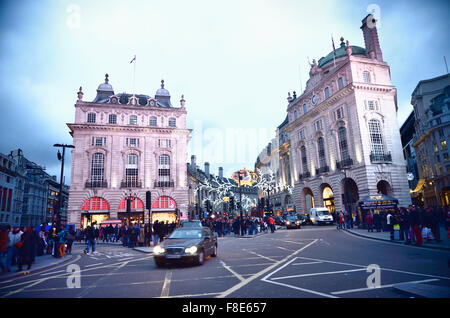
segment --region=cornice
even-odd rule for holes
[[[91,131],[95,130],[106,131],[126,131],[130,132],[153,133],[188,134],[192,133],[192,129],[185,129],[165,127],[149,127],[130,125],[131,126],[111,125],[90,124],[78,123],[80,124],[74,123],[67,123],[67,126],[71,129],[72,133],[75,129],[78,130],[82,130]]]
[[[144,106],[141,105],[139,106],[124,104],[102,103],[87,102],[83,101],[77,101],[77,103],[73,106],[78,107],[84,107],[107,108],[112,108],[120,110],[125,110],[148,111],[152,111],[173,112],[177,112],[187,114],[186,108],[182,107],[166,107]]]

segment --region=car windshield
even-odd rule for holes
[[[202,226],[201,222],[194,222],[189,221],[181,223],[181,226],[184,227],[202,227]]]
[[[190,229],[185,228],[187,229],[176,229],[169,237],[169,239],[197,239],[202,237],[202,229],[196,229],[188,228]]]
[[[329,211],[327,210],[323,210],[325,211],[318,211],[318,215],[320,216],[321,215],[329,215]]]
[[[288,221],[294,222],[298,220],[299,219],[295,216],[289,216],[285,219]]]

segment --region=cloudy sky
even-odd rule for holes
[[[181,94],[185,96],[188,115],[188,128],[194,129],[189,156],[196,153],[200,165],[209,160],[213,172],[223,165],[227,174],[241,167],[253,168],[257,155],[273,136],[275,129],[286,117],[287,92],[301,92],[308,77],[308,58],[317,60],[331,52],[331,33],[337,46],[341,35],[353,45],[365,47],[360,27],[362,19],[370,12],[379,17],[378,29],[383,56],[391,67],[392,82],[398,91],[398,123],[402,124],[411,111],[410,96],[418,81],[446,74],[444,55],[450,63],[450,7],[447,1],[375,1],[224,0],[106,1],[63,0],[57,1],[1,1],[0,14],[0,83],[2,90],[0,125],[0,152],[5,153],[20,147],[27,158],[46,167],[50,174],[59,175],[59,164],[53,143],[72,143],[67,124],[74,121],[74,105],[78,88],[83,86],[84,100],[93,100],[98,86],[107,72],[115,92],[131,92],[133,88],[133,69],[129,61],[136,54],[135,92],[154,96],[163,78],[172,98],[172,104],[178,106]],[[65,171],[66,180],[70,180],[70,154]]]

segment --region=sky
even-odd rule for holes
[[[221,0],[164,0],[92,1],[76,0],[44,1],[0,1],[0,86],[2,90],[0,125],[0,152],[5,154],[20,147],[28,159],[46,167],[48,173],[59,177],[60,163],[57,158],[54,143],[73,143],[66,124],[73,122],[78,89],[83,86],[84,100],[90,101],[95,98],[97,88],[107,72],[115,93],[130,92],[134,89],[138,93],[154,96],[162,78],[170,93],[172,104],[177,107],[183,93],[186,101],[187,128],[193,129],[187,163],[192,153],[197,156],[197,162],[202,168],[205,161],[210,162],[212,174],[222,165],[226,176],[241,168],[253,168],[258,155],[275,135],[275,129],[286,118],[287,94],[293,91],[300,95],[309,76],[308,60],[318,60],[332,51],[331,35],[338,46],[341,35],[352,45],[364,47],[360,21],[371,12],[378,20],[378,32],[384,60],[390,65],[392,82],[398,93],[398,122],[400,127],[412,110],[411,95],[418,81],[446,74],[444,55],[450,63],[450,2],[437,0],[421,1],[377,1]],[[70,182],[71,157],[69,152],[66,158],[65,173],[66,183]],[[136,54],[136,70],[130,62]]]

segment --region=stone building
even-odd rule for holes
[[[446,74],[435,78],[420,81],[417,85],[412,94],[411,103],[414,107],[415,125],[415,133],[413,139],[413,146],[415,150],[419,175],[419,179],[414,194],[419,202],[425,205],[441,205],[443,206],[450,205],[450,159],[449,155],[450,129],[450,74]]]
[[[106,219],[121,219],[126,222],[147,222],[149,215],[146,208],[146,191],[151,192],[152,221],[158,220],[171,222],[179,218],[186,218],[188,210],[188,194],[186,170],[187,148],[190,130],[186,129],[186,116],[185,101],[182,95],[180,101],[181,107],[172,106],[170,93],[164,86],[163,80],[154,97],[142,94],[115,93],[106,74],[105,82],[99,85],[95,99],[91,102],[83,100],[83,93],[81,87],[78,93],[78,99],[75,105],[75,121],[68,124],[73,140],[71,180],[68,213],[69,223],[82,227],[92,222],[99,223]],[[130,212],[127,212],[127,200],[131,200]]]
[[[294,202],[298,212],[308,212],[310,207],[326,206],[331,212],[342,210],[355,210],[360,199],[369,194],[383,193],[398,199],[400,205],[404,206],[411,203],[405,165],[397,120],[397,90],[391,83],[390,68],[387,62],[383,60],[375,21],[372,15],[368,15],[362,22],[361,30],[364,38],[365,48],[352,45],[342,38],[339,47],[317,61],[313,60],[305,89],[300,96],[288,97],[289,104],[287,108],[289,123],[286,128],[290,136],[291,173],[294,184]]]

